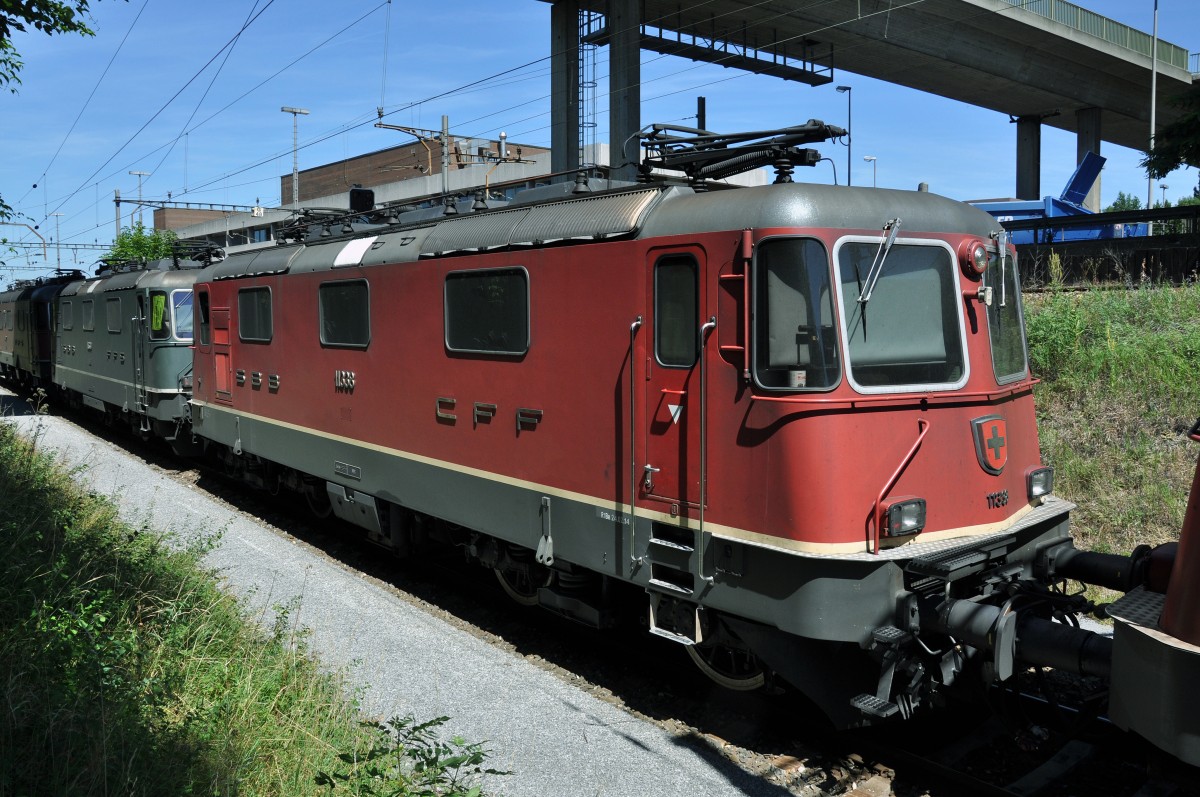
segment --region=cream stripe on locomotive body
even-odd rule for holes
[[[528,493],[563,499],[594,510],[601,526],[610,525],[614,517],[619,523],[628,517],[628,504],[617,504],[598,496],[577,493],[542,484],[516,479],[500,473],[466,467],[454,463],[374,444],[367,440],[330,434],[265,417],[234,411],[220,405],[193,400],[192,404],[204,427],[211,428],[214,423],[233,424],[236,430],[249,429],[243,422],[268,425],[311,437],[334,446],[365,450],[460,475],[490,481]],[[819,544],[768,535],[745,529],[708,522],[705,528],[716,537],[803,556],[861,560],[865,561],[905,559],[959,545],[964,537],[999,534],[1019,524],[1027,525],[1026,518],[1035,513],[1040,520],[1069,512],[1073,505],[1050,496],[1041,508],[1025,504],[1005,520],[970,527],[945,530],[922,535],[918,544],[884,547],[877,555],[864,551],[861,543]],[[636,517],[698,530],[698,521],[689,518],[682,522],[668,514],[637,507]],[[385,484],[378,484],[369,491],[375,498],[396,499]],[[280,464],[302,469],[306,458],[285,456]],[[360,477],[346,486],[353,490],[368,484],[360,466],[356,466]],[[419,499],[408,499],[407,507],[414,508],[421,503]],[[243,443],[241,447],[246,453],[254,453]],[[619,567],[611,574],[620,576]],[[221,422],[212,416],[225,416]],[[312,448],[314,440],[303,447]]]
[[[916,611],[909,563],[952,574],[962,591],[980,568],[953,570],[942,555],[970,542],[984,563],[1030,577],[1038,551],[1066,542],[1068,504],[1029,495],[1026,478],[1040,463],[1012,252],[992,238],[994,222],[978,210],[929,194],[789,184],[702,195],[680,187],[639,187],[580,196],[550,186],[551,198],[454,218],[435,215],[360,239],[320,240],[234,257],[207,270],[196,284],[197,336],[192,423],[197,435],[221,445],[229,467],[268,487],[280,478],[387,544],[410,532],[406,514],[415,511],[503,542],[462,541],[486,563],[536,580],[527,598],[587,623],[603,624],[606,608],[593,602],[586,573],[633,583],[650,593],[652,631],[699,648],[738,638],[795,684],[822,683],[818,702],[841,725],[865,721],[846,694],[874,690],[873,663],[823,668],[831,646],[871,647],[873,635]],[[965,245],[977,243],[985,274],[966,270]],[[528,575],[545,563],[559,580]]]

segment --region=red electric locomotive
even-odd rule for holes
[[[392,216],[389,225],[338,237],[318,223],[302,243],[230,257],[198,281],[192,422],[196,434],[216,444],[230,466],[257,482],[301,489],[317,510],[334,512],[403,552],[424,536],[460,529],[467,546],[519,598],[594,625],[608,622],[610,581],[646,590],[651,631],[682,642],[705,671],[734,688],[754,688],[773,672],[805,690],[841,725],[911,711],[954,680],[970,659],[952,640],[960,618],[941,618],[935,609],[949,598],[988,599],[998,612],[1011,590],[1051,580],[1052,551],[1069,547],[1067,503],[1050,498],[1050,471],[1040,463],[1014,253],[991,216],[933,194],[790,183],[727,191],[699,191],[693,186],[653,183],[597,188],[584,182],[535,189],[503,207],[424,210]],[[783,181],[793,165],[816,162],[798,143],[824,138],[832,129],[814,122],[750,144],[658,128],[651,166],[684,164],[693,178],[727,174],[730,165],[780,163]]]
[[[1004,682],[1031,664],[1111,679],[1115,720],[1193,765],[1200,763],[1200,711],[1163,707],[1200,675],[1197,624],[1185,585],[1200,556],[1181,553],[1167,591],[1172,550],[1143,548],[1128,557],[1079,552],[1070,543],[1067,503],[1052,496],[1052,473],[1040,460],[1014,250],[994,219],[977,209],[927,193],[792,183],[791,170],[820,160],[807,144],[844,132],[814,121],[788,130],[732,136],[655,126],[639,184],[586,179],[532,189],[505,203],[485,197],[417,210],[386,208],[301,220],[287,245],[236,254],[196,275],[190,430],[230,471],[259,487],[296,490],[321,515],[335,514],[402,555],[418,555],[428,539],[453,541],[494,572],[509,595],[595,627],[612,623],[618,593],[642,595],[650,631],[682,644],[708,676],[733,689],[755,689],[777,676],[805,692],[841,727],[917,712],[962,681]],[[1082,630],[1070,620],[1087,605],[1063,586],[1069,578],[1107,586],[1174,612],[1167,627],[1142,617],[1119,619],[1116,639]],[[725,191],[711,180],[772,163],[776,184]],[[662,170],[682,171],[688,180],[658,179]],[[1150,683],[1161,665],[1171,677]]]

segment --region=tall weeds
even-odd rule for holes
[[[184,551],[163,544],[157,536],[120,525],[108,502],[82,492],[6,423],[0,423],[0,732],[0,795],[300,795],[329,790],[316,780],[321,772],[347,771],[339,755],[377,743],[373,727],[363,726],[338,679],[320,673],[286,617],[271,634],[244,620],[238,603],[217,589],[215,579],[199,565],[203,544]]]
[[[1056,492],[1079,504],[1071,522],[1082,547],[1125,554],[1141,543],[1165,542],[1177,538],[1199,449],[1185,434],[1200,413],[1200,286],[1192,286],[1052,293],[1028,298],[1027,313],[1031,368],[1043,381],[1036,390],[1043,458],[1056,467]]]

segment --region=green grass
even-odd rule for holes
[[[1200,447],[1185,437],[1200,410],[1200,287],[1194,286],[1050,293],[1028,296],[1026,310],[1032,372],[1044,381],[1035,390],[1043,457],[1056,468],[1056,493],[1079,505],[1071,524],[1080,547],[1125,554],[1141,543],[1155,544],[1177,539]]]
[[[201,565],[204,543],[181,550],[164,544],[157,535],[121,525],[110,502],[83,492],[8,423],[0,423],[0,788],[0,795],[299,795],[320,793],[465,795],[476,792],[485,750],[457,739],[442,743],[433,731],[445,718],[418,725],[411,718],[384,725],[360,718],[340,679],[321,671],[290,622],[288,607],[279,607],[273,634],[244,618],[241,605],[218,589],[214,576]]]

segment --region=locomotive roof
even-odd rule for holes
[[[410,223],[378,227],[368,232],[238,253],[205,270],[206,277],[218,280],[274,274],[325,271],[345,266],[368,266],[456,254],[538,246],[557,242],[674,236],[716,231],[775,227],[824,228],[868,231],[881,230],[890,219],[901,218],[905,232],[974,234],[984,238],[997,227],[993,217],[976,208],[938,195],[922,192],[793,183],[699,193],[685,186],[640,185],[604,192],[562,195],[559,191],[551,201],[512,204],[498,209],[432,219],[425,215]]]
[[[81,277],[82,273],[77,270],[72,270],[49,277],[21,281],[13,285],[7,290],[0,293],[0,301],[41,300],[52,297],[61,291],[63,286]]]
[[[998,227],[993,217],[974,207],[927,192],[790,183],[747,188],[717,193],[689,194],[659,205],[649,217],[638,237],[645,238],[718,230],[773,227],[794,227],[879,230],[892,218],[901,218],[904,232],[959,233],[985,236]]]
[[[169,289],[179,287],[190,287],[196,280],[202,270],[198,269],[166,270],[149,269],[107,274],[73,282],[63,290],[62,296],[71,296],[79,294],[115,291],[136,287]]]

